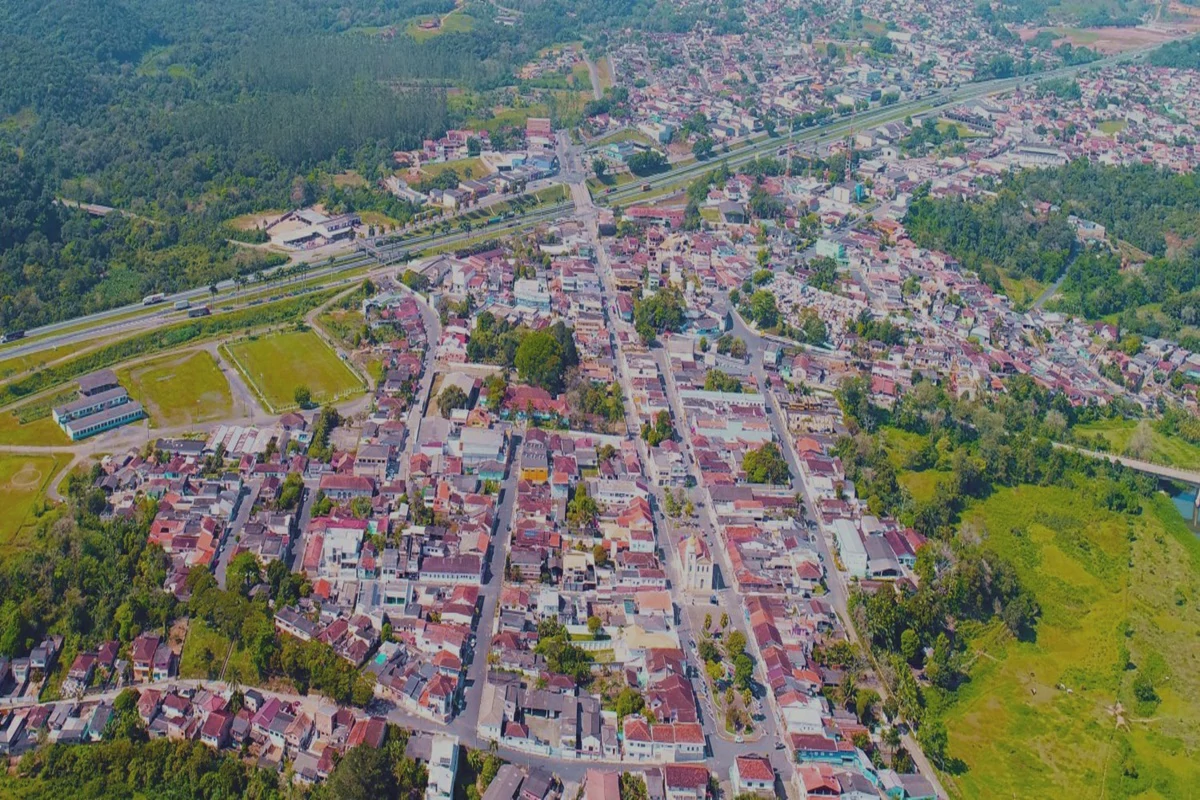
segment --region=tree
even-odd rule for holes
[[[305,385],[300,385],[295,388],[294,395],[294,400],[300,408],[305,409],[310,408],[312,399],[311,390]]]
[[[735,683],[739,688],[748,689],[751,687],[753,678],[753,670],[754,666],[753,661],[747,653],[741,652],[734,660],[734,679]]]
[[[553,333],[546,331],[535,331],[526,335],[517,349],[514,364],[522,380],[556,394],[561,391],[564,375],[563,353],[561,345]]]
[[[441,414],[445,418],[449,418],[454,410],[466,408],[469,404],[469,398],[462,388],[456,385],[451,385],[442,390],[438,398],[438,408]]]
[[[743,461],[743,468],[750,483],[781,485],[790,482],[790,470],[777,445],[772,442],[766,442],[758,448],[750,450],[745,455]]]
[[[360,744],[343,755],[324,785],[328,796],[346,800],[376,800],[395,796],[395,781],[385,749]]]
[[[901,654],[908,663],[915,666],[919,665],[920,647],[920,641],[916,632],[910,628],[906,628],[902,633],[900,642],[901,650]]]
[[[766,329],[774,327],[778,321],[778,312],[776,299],[773,293],[765,289],[759,289],[752,294],[743,308],[745,314],[761,328]]]
[[[649,175],[665,169],[669,164],[665,155],[655,150],[646,150],[634,154],[627,161],[627,165],[633,174],[639,176]]]
[[[593,637],[598,637],[603,628],[602,620],[597,616],[593,615],[587,618],[587,628]]]
[[[615,710],[619,719],[641,712],[645,706],[645,701],[641,694],[636,690],[630,687],[626,687],[621,690],[617,697],[615,705]]]
[[[663,410],[658,412],[652,425],[648,422],[644,424],[641,433],[642,438],[652,447],[656,447],[664,441],[673,440],[676,436],[669,411]]]
[[[262,573],[261,566],[256,555],[248,551],[239,553],[231,559],[226,569],[226,586],[231,590],[245,595],[262,580]]]
[[[917,732],[917,738],[926,755],[940,768],[944,768],[948,743],[948,735],[944,724],[939,719],[932,719],[923,723]]]
[[[725,645],[726,656],[731,660],[734,660],[745,651],[746,641],[745,635],[738,630],[733,630],[727,635]]]
[[[568,522],[574,530],[581,531],[591,529],[595,524],[600,512],[599,505],[595,499],[589,496],[584,482],[580,482],[576,487],[575,494],[568,507]],[[597,545],[603,554],[603,545]]]
[[[598,157],[594,157],[591,164],[594,173],[597,179],[604,181],[607,174],[607,163],[602,159]]]

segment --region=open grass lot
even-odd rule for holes
[[[60,446],[69,444],[70,440],[50,416],[45,416],[23,423],[17,413],[13,412],[0,413],[0,444],[19,446]]]
[[[307,330],[278,333],[259,338],[250,338],[227,344],[227,349],[238,369],[275,410],[294,406],[294,390],[300,386],[308,386],[314,402],[323,402],[345,393],[364,388],[358,378],[325,343],[316,333]]]
[[[467,120],[464,126],[470,128],[480,128],[493,132],[504,126],[523,127],[529,117],[549,117],[549,107],[544,103],[529,103],[520,107],[512,106],[504,106],[493,109],[492,116],[487,119],[476,118]]]
[[[596,63],[599,84],[602,91],[614,85],[614,80],[610,61],[607,56],[602,56]]]
[[[1086,436],[1101,435],[1109,444],[1110,451],[1118,455],[1124,455],[1170,466],[1200,470],[1200,448],[1180,438],[1168,436],[1157,431],[1149,421],[1144,424],[1150,448],[1145,452],[1132,452],[1130,448],[1140,421],[1135,420],[1114,419],[1075,426],[1075,431]]]
[[[211,421],[228,417],[232,412],[232,397],[228,381],[211,354],[207,350],[183,354],[171,354],[118,370],[118,378],[134,398],[142,403],[150,418],[152,427],[170,427]]]
[[[230,640],[200,619],[191,619],[189,625],[180,660],[179,674],[181,678],[214,679],[219,676],[230,646]],[[229,658],[226,674],[227,680],[236,677],[239,682],[258,679],[248,651],[235,649]]]
[[[1200,742],[1200,541],[1184,524],[1165,495],[1158,495],[1137,515],[1115,514],[1095,505],[1085,492],[1059,487],[1022,487],[1000,490],[964,513],[964,525],[989,547],[1010,558],[1043,610],[1035,642],[1016,642],[1001,625],[965,633],[974,659],[969,681],[942,714],[950,736],[949,754],[960,765],[943,776],[947,789],[956,797],[1185,797],[1194,795],[1200,772],[1195,756]],[[1149,677],[1161,702],[1139,703],[1131,687],[1139,672]]]
[[[928,502],[932,499],[938,485],[952,475],[952,472],[931,469],[919,472],[906,472],[899,474],[897,479],[900,485],[908,490],[916,502]]]
[[[1127,126],[1127,121],[1122,119],[1113,119],[1100,122],[1097,127],[1102,132],[1109,135],[1113,135],[1124,131]]]
[[[65,454],[47,455],[32,455],[0,454],[0,558],[8,556],[20,548],[26,536],[30,535],[35,517],[35,508],[41,503],[46,489],[70,460],[70,456]]]
[[[352,347],[354,335],[361,332],[366,322],[362,312],[356,309],[332,309],[317,316],[317,322],[323,330],[340,341],[347,347]]]
[[[460,179],[466,179],[469,175],[474,178],[482,178],[490,172],[481,159],[475,157],[444,162],[432,163],[423,163],[420,168],[423,175],[426,179],[432,179],[453,168]]]
[[[444,33],[456,33],[467,32],[473,29],[475,22],[474,18],[461,11],[455,11],[443,17],[441,26],[434,29],[424,29],[420,27],[420,23],[439,18],[438,15],[420,17],[408,23],[405,32],[415,40],[420,42]]]
[[[1046,285],[1030,277],[1014,278],[1008,276],[1001,272],[1001,282],[1005,293],[1014,305],[1019,306],[1033,302],[1046,290]]]

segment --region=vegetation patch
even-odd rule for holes
[[[188,625],[188,631],[181,656],[179,671],[180,677],[210,680],[221,678],[223,668],[226,680],[235,678],[240,682],[252,682],[258,680],[258,672],[251,659],[248,651],[234,647],[231,653],[231,640],[201,619],[191,619]]]
[[[1164,495],[1154,497],[1139,516],[1120,514],[1098,507],[1086,493],[1061,487],[1022,486],[1000,491],[964,514],[964,529],[980,536],[985,546],[1009,559],[1043,611],[1035,639],[1019,642],[998,624],[982,627],[969,637],[970,677],[943,712],[951,743],[947,789],[962,797],[1078,793],[1082,796],[1185,796],[1200,774],[1192,755],[1200,744],[1200,708],[1193,702],[1200,688],[1200,651],[1194,646],[1200,633],[1200,544]]]

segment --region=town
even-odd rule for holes
[[[412,213],[401,225],[299,196],[293,209],[252,214],[241,233],[303,265],[298,271],[191,290],[193,300],[158,295],[101,329],[151,336],[188,325],[189,337],[57,375],[14,406],[38,434],[0,446],[5,456],[54,460],[12,470],[11,488],[45,491],[37,517],[71,507],[114,538],[143,524],[146,542],[117,544],[138,591],[112,612],[119,637],[67,635],[1,607],[0,745],[13,762],[49,743],[90,747],[135,724],[150,740],[194,741],[300,785],[321,786],[356,747],[382,749],[405,729],[403,756],[426,766],[426,800],[601,800],[844,797],[913,800],[970,795],[929,697],[947,700],[983,656],[949,643],[982,628],[1016,648],[1045,612],[999,563],[981,560],[992,605],[957,621],[879,623],[881,605],[907,609],[969,554],[951,542],[976,483],[1009,480],[996,466],[1074,457],[1109,467],[1079,467],[1104,484],[1110,511],[1126,512],[1139,479],[1193,481],[1188,463],[1164,462],[1156,419],[1195,421],[1200,372],[1194,280],[1166,299],[1149,293],[1191,240],[1172,231],[1160,242],[1056,187],[1118,169],[1133,183],[1191,175],[1200,161],[1198,72],[1155,62],[1156,48],[1200,30],[1200,16],[1094,22],[1090,37],[1004,22],[989,3],[894,4],[864,0],[822,15],[793,3],[737,4],[745,26],[698,25],[684,32],[613,31],[598,68],[592,47],[550,47],[519,70],[523,83],[582,85],[591,99],[575,125],[534,112],[512,126],[450,129],[412,149],[389,149],[386,176],[367,188]],[[1026,455],[1004,429],[1001,397],[1028,402],[1053,441]],[[1081,670],[1037,678],[1062,696],[1095,688]],[[70,347],[74,331],[29,331],[35,359],[40,335]],[[1125,281],[1143,283],[1128,308],[1110,297]],[[1110,576],[1118,560],[1091,554],[1085,570]],[[62,559],[99,559],[95,543],[60,551]],[[1029,200],[1039,180],[1054,181],[1053,200]],[[1127,443],[1102,433],[1118,420],[1132,431]],[[63,580],[56,589],[82,608],[78,587]],[[419,29],[432,36],[449,23],[435,16]],[[1033,665],[1021,694],[1038,695]],[[988,217],[1016,221],[994,235]],[[1120,701],[1104,714],[1126,724]]]

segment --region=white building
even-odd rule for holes
[[[428,767],[428,780],[424,800],[453,800],[454,786],[458,764],[459,738],[453,735],[439,733],[434,735]]]

